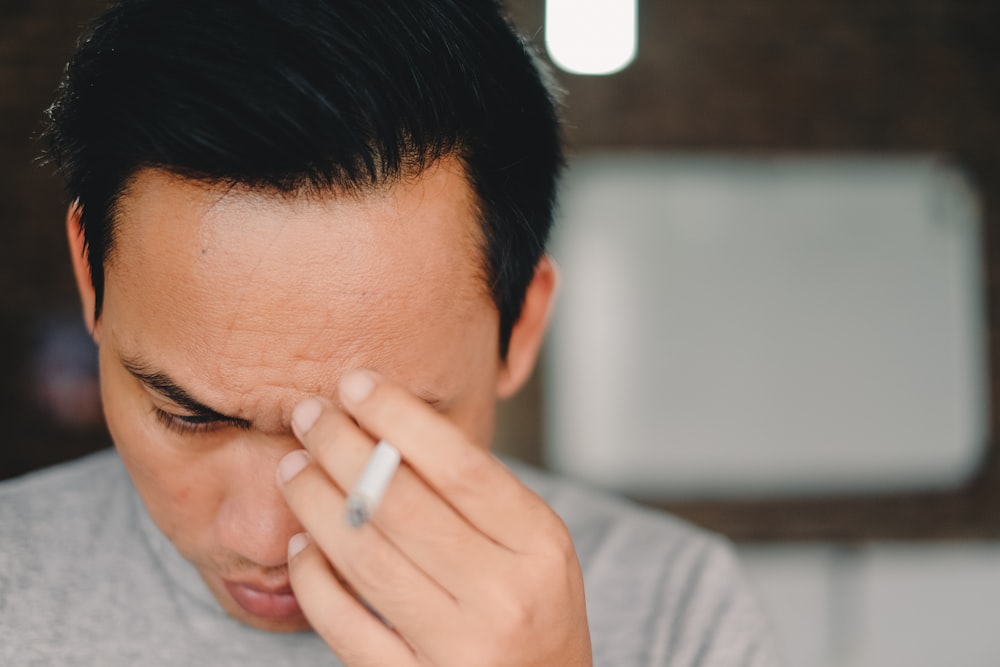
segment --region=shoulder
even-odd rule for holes
[[[118,506],[130,483],[115,452],[109,449],[69,462],[38,471],[0,483],[0,561],[4,561],[9,572],[20,564],[26,567],[37,566],[40,555],[63,551],[53,547],[73,544],[77,540],[94,540],[93,524],[106,518],[112,513],[112,506]]]
[[[778,664],[769,625],[745,579],[729,541],[666,513],[642,507],[610,494],[515,463],[509,464],[520,479],[542,497],[564,521],[573,537],[584,576],[596,665],[749,665],[762,667]]]
[[[115,474],[121,469],[120,460],[112,447],[107,447],[84,456],[25,474],[21,476],[0,481],[0,498],[6,498],[13,494],[23,493],[25,489],[43,487],[62,487],[66,482],[88,477],[92,475]]]
[[[124,471],[114,449],[104,449],[82,458],[0,482],[0,531],[10,530],[16,525],[35,524],[38,518],[49,520],[54,516],[69,512],[75,513],[81,502],[87,504],[99,499],[111,489],[124,481]]]
[[[582,559],[586,559],[593,551],[607,551],[639,552],[661,558],[678,558],[682,553],[697,552],[729,552],[728,541],[670,514],[645,507],[608,492],[571,480],[543,472],[535,468],[516,462],[506,462],[516,475],[545,501],[563,520],[570,531]]]
[[[0,642],[0,664],[64,664],[71,661],[81,627],[87,627],[91,641],[100,621],[111,623],[110,614],[99,607],[110,591],[110,582],[124,581],[129,556],[133,555],[127,532],[120,528],[128,521],[130,482],[115,452],[108,450],[0,483],[0,635],[8,640]]]

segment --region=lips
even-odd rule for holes
[[[223,583],[233,600],[248,613],[258,618],[276,620],[289,619],[302,616],[302,611],[292,590],[289,585],[276,588],[271,588],[249,583],[232,582],[223,580]]]

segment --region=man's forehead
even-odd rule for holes
[[[346,266],[354,277],[371,285],[374,272],[383,271],[382,277],[416,278],[433,271],[447,274],[444,268],[472,271],[477,278],[485,278],[481,228],[476,204],[463,169],[453,160],[443,159],[416,177],[361,193],[302,191],[285,193],[193,180],[159,169],[143,169],[132,178],[116,205],[113,253],[119,261],[124,253],[128,261],[167,258],[159,266],[184,270],[194,267],[216,269],[222,259],[254,271],[269,260],[317,269],[317,278]],[[481,290],[487,288],[485,279],[473,284]],[[418,269],[414,275],[405,274],[407,268]],[[351,259],[366,259],[351,265]]]
[[[300,199],[292,200],[231,191],[227,194],[159,171],[134,182],[123,202],[116,260],[108,265],[103,321],[124,357],[141,361],[143,366],[167,376],[212,409],[228,416],[252,418],[281,406],[269,419],[280,422],[299,398],[312,393],[334,395],[338,376],[354,366],[383,370],[432,400],[462,363],[453,357],[464,335],[494,341],[497,325],[497,311],[483,279],[479,244],[467,231],[476,220],[462,176],[445,170],[427,174],[426,183],[411,183],[381,198],[332,200]]]

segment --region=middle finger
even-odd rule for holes
[[[359,597],[390,623],[405,638],[420,638],[434,632],[442,622],[453,624],[458,617],[458,610],[453,597],[419,568],[375,527],[367,526],[362,530],[354,530],[340,517],[346,506],[345,495],[314,462],[309,461],[304,467],[284,482],[282,487],[288,504],[312,539],[332,565]],[[296,450],[284,458],[280,469],[294,468],[291,457],[309,457],[303,450]],[[337,518],[331,520],[331,510]]]
[[[434,580],[456,597],[464,597],[462,593],[470,590],[470,582],[481,580],[484,568],[500,567],[509,558],[509,550],[497,544],[469,523],[426,483],[404,461],[393,477],[371,523]],[[363,470],[374,447],[374,439],[360,429],[350,416],[323,402],[323,411],[312,427],[299,437],[313,458],[342,490],[349,491]]]

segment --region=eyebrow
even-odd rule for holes
[[[144,364],[136,360],[123,358],[121,362],[124,368],[137,379],[149,388],[188,411],[194,416],[208,420],[226,422],[243,429],[249,429],[253,426],[250,420],[226,415],[211,408],[197,400],[168,375],[162,372],[153,370]]]

